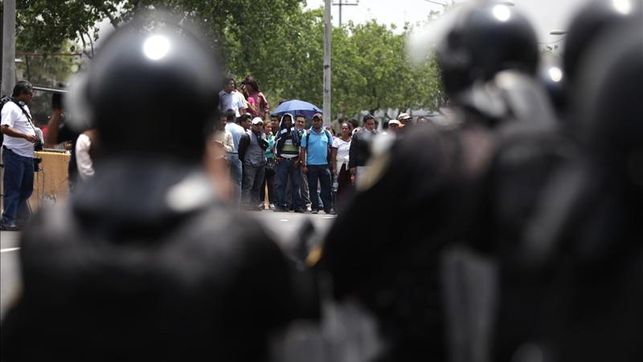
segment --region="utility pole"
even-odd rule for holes
[[[357,1],[354,3],[347,3],[343,1],[345,0],[337,0],[340,2],[331,4],[334,6],[338,6],[339,8],[339,27],[343,26],[342,25],[342,7],[345,6],[356,6],[359,4],[359,0],[355,0]]]
[[[3,15],[2,50],[2,69],[1,92],[2,95],[11,95],[15,84],[15,32],[16,10],[16,0],[4,0],[3,4]]]
[[[331,46],[332,32],[331,9],[331,4],[332,0],[325,0],[324,15],[324,49],[323,72],[323,119],[324,125],[330,125],[331,121],[331,114],[332,110],[331,103]]]

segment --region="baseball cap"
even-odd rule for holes
[[[323,119],[323,117],[321,113],[316,113],[312,116],[313,120],[314,118],[318,118]]]
[[[404,120],[411,119],[411,116],[407,113],[402,113],[396,118],[399,120]]]
[[[260,117],[256,117],[252,119],[252,125],[256,125],[260,124],[263,125],[263,121]]]

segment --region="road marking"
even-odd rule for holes
[[[0,249],[1,254],[2,253],[16,251],[20,249],[21,248],[7,248],[5,249]]]
[[[281,219],[279,221],[283,222],[287,222],[290,220],[288,219]]]

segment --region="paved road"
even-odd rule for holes
[[[310,221],[314,228],[316,235],[322,235],[332,223],[335,218],[334,216],[321,214],[316,215],[263,211],[249,213],[256,217],[267,227],[269,231],[285,250],[290,250],[297,242],[303,226],[306,220]],[[4,316],[6,309],[14,297],[19,293],[20,285],[20,279],[18,271],[19,265],[18,257],[19,249],[19,232],[8,232],[2,231],[0,234],[1,256],[0,285],[0,316]]]

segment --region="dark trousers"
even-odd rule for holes
[[[268,192],[268,196],[269,204],[276,204],[275,184],[275,180],[276,176],[274,163],[269,160],[267,164],[273,166],[266,166],[265,171],[265,175],[263,184],[260,190],[260,200],[263,201],[266,199],[265,190],[267,186]]]
[[[305,208],[300,191],[300,180],[301,182],[300,169],[297,163],[299,159],[280,159],[276,166],[276,172],[277,206],[281,208],[287,208],[286,196],[287,192],[288,181],[290,181],[293,206],[294,210],[298,209]]]
[[[33,158],[20,156],[4,146],[3,151],[4,175],[3,179],[4,195],[4,212],[2,216],[2,223],[5,225],[15,225],[18,217],[24,218],[28,218],[30,214],[29,207],[27,201],[32,194],[33,190],[34,176],[34,167]]]
[[[247,163],[243,165],[242,201],[246,207],[255,208],[259,205],[260,199],[259,200],[260,189],[263,185],[263,182],[265,170],[265,165],[257,166],[253,166]]]
[[[331,208],[331,174],[328,165],[308,165],[308,170],[307,175],[309,188],[313,210],[320,210],[322,209],[329,212]],[[319,197],[317,191],[318,183],[320,184],[321,190]],[[320,196],[322,204],[320,206]]]

